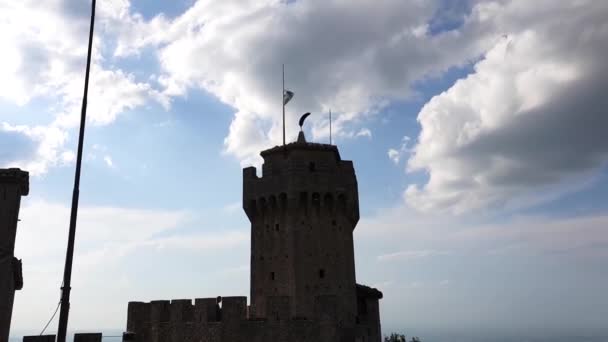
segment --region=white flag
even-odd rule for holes
[[[294,94],[292,91],[286,90],[285,89],[284,94],[283,101],[285,106],[292,98],[293,98]]]

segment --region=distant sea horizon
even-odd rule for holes
[[[474,336],[469,336],[444,334],[440,335],[439,334],[417,335],[422,342],[608,342],[608,334],[601,336],[592,336],[566,335],[541,337],[537,336],[532,337],[528,336],[482,336],[478,335]],[[116,329],[106,329],[96,330],[81,330],[69,332],[67,342],[73,342],[73,333],[80,333],[89,332],[87,333],[100,332],[103,334],[103,341],[106,342],[122,341],[122,334],[124,330]],[[9,339],[9,342],[22,342],[23,336],[39,335],[39,332],[25,331],[15,331]],[[48,332],[44,334],[54,334],[54,332]],[[413,336],[407,335],[408,340]],[[383,332],[383,334],[388,334],[391,332]]]

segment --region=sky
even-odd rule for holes
[[[296,94],[286,109],[287,141],[295,140],[299,114],[311,111],[305,130],[309,142],[329,142],[328,110],[333,114],[333,139],[343,158],[354,162],[359,184],[361,219],[354,233],[358,282],[380,288],[383,332],[397,331],[420,336],[608,336],[608,167],[608,98],[604,93],[608,86],[608,1],[446,0],[315,1],[243,0],[99,0],[97,9],[72,290],[70,329],[125,329],[127,302],[249,294],[249,223],[241,208],[242,168],[263,163],[259,151],[281,143],[281,64],[285,64],[285,86]],[[25,288],[16,294],[12,332],[39,333],[59,301],[67,235],[86,54],[90,4],[87,0],[0,1],[0,167],[18,167],[30,171],[30,194],[23,198],[15,254],[23,260]],[[56,320],[47,331],[56,331]]]

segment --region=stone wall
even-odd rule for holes
[[[21,271],[21,261],[14,257],[14,251],[21,197],[27,195],[29,191],[29,176],[27,172],[16,169],[0,169],[0,341],[8,341],[13,305],[15,290],[19,290],[23,285],[23,281]]]
[[[191,300],[153,301],[148,303],[138,302],[130,302],[128,306],[128,314],[127,331],[134,334],[134,341],[157,342],[243,342],[247,341],[256,342],[274,341],[279,342],[355,342],[378,342],[373,333],[366,325],[362,324],[351,327],[344,326],[339,323],[335,308],[335,296],[319,296],[315,301],[315,309],[319,314],[319,319],[315,320],[293,318],[290,313],[290,302],[287,296],[268,297],[267,312],[272,313],[264,318],[248,316],[246,297],[224,297],[221,301],[221,307],[218,311],[216,298],[196,298],[193,305]]]

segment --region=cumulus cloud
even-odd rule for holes
[[[503,39],[496,43],[475,66],[473,73],[455,84],[447,91],[432,98],[420,111],[418,119],[422,129],[408,164],[409,171],[425,170],[430,177],[426,184],[409,186],[404,194],[408,204],[422,210],[448,210],[459,214],[477,208],[515,206],[542,200],[552,186],[579,182],[582,177],[604,165],[608,156],[608,137],[603,128],[608,126],[608,103],[604,91],[608,85],[608,69],[604,60],[608,52],[608,25],[604,19],[608,14],[608,3],[590,1],[568,2],[541,1],[536,3],[513,1],[501,3],[484,3],[475,7],[479,25],[505,32]],[[543,198],[535,198],[534,193],[542,193]]]
[[[388,157],[396,164],[398,164],[400,159],[400,154],[398,150],[392,148],[387,151],[387,153]]]
[[[40,98],[51,103],[46,112],[37,114],[41,119],[37,122],[48,122],[48,124],[30,125],[15,125],[0,119],[4,131],[19,132],[37,146],[34,153],[20,153],[15,157],[0,159],[0,163],[27,169],[34,175],[45,173],[49,167],[66,164],[64,159],[70,152],[65,146],[73,129],[79,124],[87,37],[89,6],[85,3],[53,0],[42,3],[27,0],[18,2],[0,2],[0,44],[4,47],[2,64],[0,68],[0,98],[20,106],[25,105],[35,98]],[[88,118],[91,123],[102,126],[111,123],[122,113],[142,105],[152,99],[168,107],[168,100],[148,84],[135,81],[133,76],[117,68],[105,68],[103,51],[107,35],[101,24],[94,40],[94,49],[89,94]],[[114,13],[123,1],[104,1],[99,12],[100,21],[107,22],[116,16]],[[9,137],[2,134],[0,142],[4,143]]]
[[[438,74],[452,66],[465,64],[482,53],[489,40],[485,35],[471,39],[469,27],[457,34],[450,32],[430,34],[429,25],[441,3],[437,1],[386,1],[371,3],[334,0],[321,2],[303,1],[288,3],[276,0],[262,1],[198,1],[182,15],[170,21],[161,15],[147,21],[138,18],[130,33],[120,39],[115,53],[119,55],[137,53],[147,46],[157,46],[162,72],[158,79],[165,88],[164,94],[168,96],[183,96],[190,88],[202,88],[236,109],[225,143],[225,150],[245,163],[259,161],[258,150],[281,141],[281,64],[286,63],[286,85],[296,93],[287,108],[288,139],[295,138],[297,116],[306,111],[325,113],[331,108],[335,114],[334,131],[337,136],[369,136],[368,131],[353,131],[352,124],[359,123],[374,115],[392,100],[412,97],[411,82]],[[312,139],[324,139],[328,133],[326,115],[312,115]]]
[[[28,158],[34,155],[36,148],[35,143],[25,134],[7,125],[2,125],[0,128],[0,141],[2,141],[4,147],[0,151],[0,166],[5,167],[10,167],[12,163],[24,157]]]
[[[326,113],[330,107],[335,114],[334,131],[337,137],[371,136],[371,131],[355,129],[392,101],[407,99],[416,93],[411,86],[416,81],[439,76],[448,69],[476,61],[474,72],[428,102],[418,114],[422,130],[411,152],[405,143],[388,151],[388,156],[397,165],[406,153],[413,152],[407,163],[409,172],[424,171],[429,177],[427,183],[409,185],[404,195],[408,204],[421,210],[446,210],[459,214],[475,208],[525,205],[554,196],[543,190],[543,198],[532,198],[530,189],[576,183],[577,177],[601,166],[605,160],[605,136],[599,127],[603,127],[605,102],[600,90],[605,88],[606,72],[602,57],[606,55],[606,4],[592,1],[527,3],[520,1],[493,1],[473,2],[471,8],[450,7],[446,13],[443,1],[384,1],[372,4],[336,0],[327,2],[233,1],[213,2],[200,0],[175,20],[159,15],[148,21],[131,12],[127,1],[117,2],[107,17],[115,19],[118,42],[113,54],[120,56],[140,53],[146,46],[157,49],[161,72],[157,80],[164,90],[156,95],[165,101],[174,96],[184,96],[191,88],[202,88],[236,109],[225,142],[225,150],[245,164],[259,164],[258,151],[281,141],[280,98],[276,89],[281,89],[280,65],[286,63],[288,88],[297,94],[287,107],[288,140],[296,137],[296,118],[301,112]],[[312,115],[312,139],[326,138],[328,132],[326,115]]]
[[[357,137],[366,137],[370,139],[372,138],[372,133],[370,129],[366,128],[362,128],[354,135]]]
[[[570,182],[583,172],[595,169],[605,161],[605,139],[600,131],[605,104],[599,90],[605,86],[606,70],[601,60],[606,51],[606,4],[592,1],[566,2],[544,1],[539,5],[517,1],[474,2],[471,8],[447,11],[448,15],[437,15],[446,6],[444,1],[383,1],[371,4],[337,0],[321,2],[245,1],[197,1],[181,15],[171,20],[161,14],[148,20],[133,11],[128,0],[113,0],[100,3],[91,86],[90,122],[102,126],[116,121],[120,114],[155,100],[167,108],[174,96],[185,96],[193,87],[206,90],[236,110],[224,142],[225,151],[246,164],[259,164],[259,150],[281,141],[281,64],[286,63],[286,82],[296,95],[287,107],[288,140],[295,138],[297,117],[301,112],[326,113],[330,107],[335,114],[334,131],[337,138],[371,137],[371,130],[360,127],[392,101],[407,99],[415,94],[413,82],[442,75],[447,69],[477,61],[473,73],[427,103],[417,117],[422,128],[407,170],[428,172],[429,182],[410,186],[405,193],[406,202],[420,210],[443,209],[455,212],[516,202],[532,188]],[[63,163],[70,131],[78,124],[88,11],[87,6],[54,0],[41,5],[33,1],[2,3],[0,40],[6,48],[6,62],[0,69],[0,96],[21,105],[38,96],[51,96],[58,104],[47,113],[55,118],[50,125],[34,127],[4,123],[4,131],[18,132],[39,146],[20,161],[6,154],[0,162],[15,164],[38,174]],[[136,80],[132,74],[108,65],[107,61],[141,53],[148,48],[154,51],[160,65],[159,76]],[[326,139],[328,121],[325,114],[311,116],[312,139]],[[405,146],[391,148],[387,154],[396,165],[404,159]],[[570,142],[563,148],[564,137]]]
[[[390,160],[397,165],[400,161],[402,157],[405,153],[407,153],[411,152],[411,149],[407,147],[411,139],[409,136],[403,136],[401,144],[399,148],[390,148],[387,152],[388,156]]]
[[[107,155],[105,156],[104,157],[104,161],[106,165],[110,168],[115,168],[114,163],[111,157],[112,156]]]

